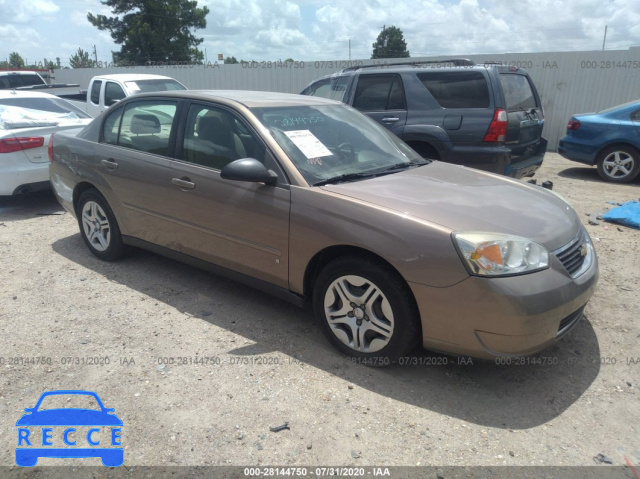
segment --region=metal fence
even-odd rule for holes
[[[527,70],[535,83],[542,99],[545,115],[544,135],[549,141],[549,150],[556,150],[559,138],[565,133],[566,123],[572,114],[599,110],[640,98],[640,47],[623,51],[553,52],[547,53],[519,53],[472,55],[466,57],[480,64],[487,62],[497,62]],[[350,66],[377,64],[385,65],[408,60],[404,59],[378,60],[290,62],[274,61],[227,65],[220,62],[209,62],[204,65],[161,65],[81,69],[61,69],[54,72],[55,82],[78,83],[86,89],[90,80],[95,75],[117,73],[150,73],[166,75],[175,78],[191,89],[239,89],[298,93],[314,79]],[[419,57],[410,60],[442,60],[446,57]]]

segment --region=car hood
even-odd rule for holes
[[[122,422],[117,416],[99,411],[89,409],[67,408],[65,409],[50,409],[29,414],[25,414],[17,421],[16,426],[123,426]]]
[[[376,205],[396,212],[443,226],[454,231],[474,231],[493,232],[517,235],[532,239],[543,244],[552,251],[569,242],[578,232],[581,223],[574,210],[564,201],[552,193],[537,186],[468,168],[437,162],[428,165],[397,173],[362,181],[322,186],[325,190]]]

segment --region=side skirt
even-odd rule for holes
[[[218,275],[246,285],[302,308],[308,307],[304,297],[290,291],[286,289],[252,277],[205,261],[137,238],[123,235],[123,243],[146,250]]]

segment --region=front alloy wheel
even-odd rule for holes
[[[336,258],[322,269],[315,282],[313,294],[313,305],[315,314],[325,335],[334,346],[347,356],[367,360],[365,364],[376,366],[388,365],[402,355],[408,354],[420,338],[420,323],[415,300],[406,282],[397,271],[381,262],[365,257],[353,256]]]
[[[326,291],[324,299],[324,306],[325,316],[334,335],[344,344],[354,350],[365,353],[371,353],[379,351],[387,346],[393,334],[394,326],[394,315],[388,300],[379,287],[374,283],[360,276],[354,275],[345,275],[334,280]]]

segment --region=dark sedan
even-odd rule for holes
[[[579,114],[572,116],[567,125],[567,133],[559,142],[558,152],[567,159],[591,165],[596,165],[600,176],[607,181],[618,183],[625,183],[634,180],[640,172],[640,99],[595,113]]]

